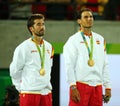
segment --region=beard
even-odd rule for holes
[[[88,28],[86,29],[92,28],[92,26],[83,26],[84,28]]]
[[[38,37],[44,36],[44,32],[43,34],[39,33],[35,33],[35,35],[40,36]]]
[[[39,31],[41,32],[35,32],[34,34],[39,37],[44,36],[44,31]]]
[[[88,29],[92,28],[93,24],[89,25],[83,25],[83,27]]]

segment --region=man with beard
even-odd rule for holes
[[[34,14],[28,19],[27,24],[28,29],[32,35],[33,36],[23,42],[16,48],[14,52],[13,59],[10,65],[10,75],[13,83],[20,94],[20,106],[52,106],[52,91],[51,93],[52,88],[50,80],[51,78],[51,70],[53,58],[54,51],[52,46],[50,43],[43,39],[43,37],[45,33],[45,26],[44,21],[45,19],[43,15],[41,14]]]
[[[111,85],[109,76],[108,63],[106,55],[105,41],[103,37],[100,35],[92,31],[93,21],[94,21],[92,12],[91,10],[87,8],[83,8],[78,14],[77,19],[77,21],[80,26],[80,28],[78,32],[71,36],[65,44],[64,46],[63,53],[65,61],[66,70],[68,82],[70,86],[70,97],[69,106],[102,106],[102,98],[106,104],[109,100],[111,96]],[[104,85],[105,91],[104,99],[103,96],[101,95],[103,94],[102,89],[102,85]]]

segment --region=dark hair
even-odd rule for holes
[[[7,86],[5,90],[6,90],[4,100],[3,106],[19,106],[19,93],[16,89],[14,85],[9,85],[11,86]]]
[[[28,19],[27,23],[27,27],[31,34],[31,32],[29,28],[34,25],[34,20],[39,19],[43,19],[44,21],[45,18],[43,14],[32,14]]]
[[[88,8],[82,8],[77,14],[76,18],[79,19],[81,19],[81,14],[86,11],[89,11],[93,14],[92,10]]]

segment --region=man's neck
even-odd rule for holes
[[[43,40],[43,38],[38,36],[33,36],[33,41],[38,44],[42,44]]]
[[[85,35],[90,36],[91,36],[92,33],[91,28],[80,28],[82,29],[79,29],[83,31]]]

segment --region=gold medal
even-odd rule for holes
[[[95,65],[94,64],[94,60],[90,60],[89,58],[88,63],[88,65],[91,66]]]
[[[41,70],[40,68],[40,75],[43,75],[41,76],[45,75],[45,71],[43,67]]]

